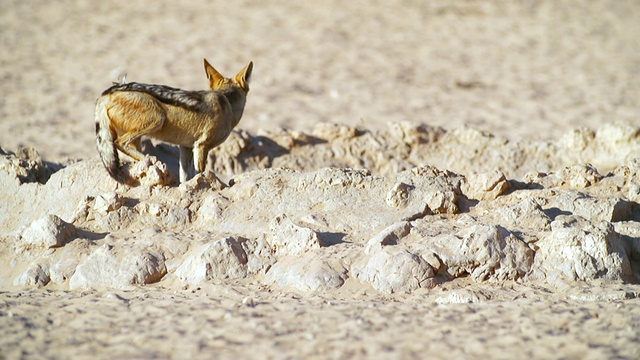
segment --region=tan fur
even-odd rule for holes
[[[117,152],[112,151],[113,146],[134,159],[141,160],[144,156],[140,151],[140,137],[146,136],[180,146],[180,179],[182,183],[192,176],[190,162],[194,160],[195,170],[199,173],[205,170],[208,152],[213,148],[223,142],[241,119],[246,101],[253,64],[251,62],[233,78],[225,78],[204,59],[204,64],[211,91],[186,91],[163,86],[133,83],[116,85],[106,90],[96,103],[96,127],[98,150],[105,166],[113,178],[121,182],[126,182],[125,177],[120,170]]]

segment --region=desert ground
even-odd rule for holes
[[[0,359],[132,358],[157,359],[207,358],[296,359],[316,358],[445,359],[640,359],[640,21],[638,1],[414,1],[297,3],[276,1],[111,2],[6,0],[0,5],[0,312]],[[138,186],[121,185],[111,179],[100,162],[95,145],[94,105],[98,95],[126,72],[126,80],[197,90],[207,87],[202,58],[230,77],[251,60],[255,63],[244,117],[226,142],[210,153],[208,171],[181,185],[176,180],[178,151],[174,146],[147,139],[143,146],[149,158],[122,166],[140,181]]]

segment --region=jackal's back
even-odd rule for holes
[[[125,84],[117,84],[105,90],[101,95],[103,96],[122,91],[127,92],[138,92],[147,94],[153,97],[162,103],[169,105],[176,106],[190,111],[199,112],[205,110],[207,106],[205,97],[209,91],[192,91],[184,90],[164,85],[148,84],[132,82]]]

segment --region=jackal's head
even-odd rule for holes
[[[237,87],[241,89],[246,93],[249,91],[249,83],[253,66],[253,62],[249,62],[234,78],[226,78],[220,74],[217,70],[210,65],[208,61],[204,58],[204,65],[207,76],[209,80],[211,90],[224,90],[233,87]]]

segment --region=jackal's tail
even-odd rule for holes
[[[97,149],[102,162],[110,176],[120,183],[126,183],[128,177],[121,171],[119,158],[115,143],[116,135],[115,131],[112,130],[106,107],[106,99],[102,98],[99,98],[96,105],[95,115],[96,127],[96,135]]]

